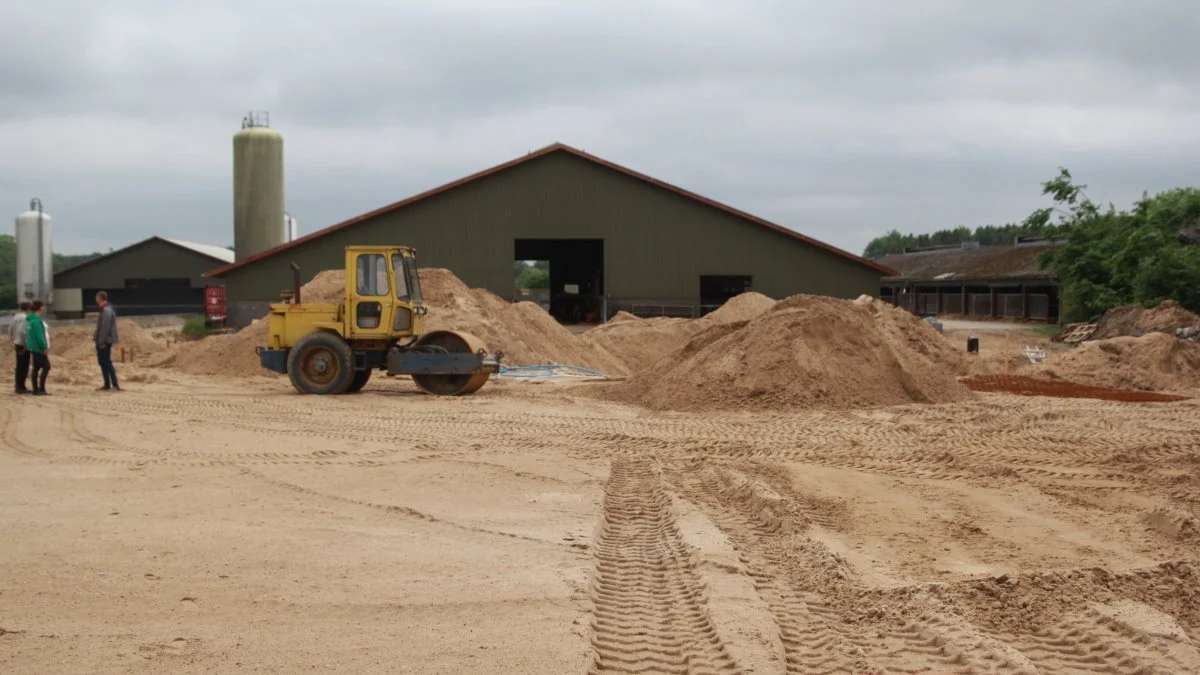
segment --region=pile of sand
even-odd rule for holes
[[[89,324],[83,325],[57,325],[50,328],[50,356],[51,370],[47,380],[47,389],[51,391],[58,385],[101,385],[102,377],[96,358],[95,346],[92,340],[95,325]],[[158,337],[129,318],[118,318],[119,345],[114,346],[112,357],[121,383],[142,383],[159,381],[159,376],[149,369],[155,360],[171,350],[167,337]],[[0,351],[0,370],[9,374],[10,388],[15,364],[15,354],[10,346]],[[126,350],[125,361],[121,357],[121,348]]]
[[[1174,335],[1177,329],[1186,328],[1200,325],[1200,317],[1171,300],[1166,300],[1153,309],[1146,309],[1138,304],[1131,304],[1113,308],[1107,311],[1098,322],[1096,330],[1088,339],[1093,341],[1125,336],[1135,337],[1157,332]]]
[[[151,365],[170,368],[189,374],[228,377],[272,377],[277,375],[263,368],[255,351],[257,347],[266,345],[266,319],[258,319],[245,328],[235,333],[209,336],[199,340],[180,343],[175,349],[151,361]]]
[[[839,408],[924,402],[949,402],[973,396],[955,377],[966,368],[965,357],[929,325],[907,312],[865,296],[854,302],[821,296],[797,295],[776,303],[753,319],[713,324],[694,335],[678,352],[663,359],[613,392],[613,396],[654,409],[697,410],[750,408],[780,410],[820,407]]]
[[[465,331],[481,339],[490,351],[504,351],[502,363],[506,365],[537,365],[553,363],[579,365],[618,375],[626,374],[624,364],[603,351],[589,346],[558,323],[538,305],[529,302],[511,303],[485,290],[469,288],[448,270],[436,268],[420,269],[422,292],[430,313],[425,318],[425,331],[444,329]],[[261,366],[255,348],[266,343],[267,321],[260,319],[232,335],[212,336],[193,343],[181,345],[179,349],[159,361],[158,365],[170,367],[192,374],[222,376],[275,376]],[[342,300],[346,275],[343,270],[322,271],[301,288],[301,300],[306,304],[338,303]]]
[[[1091,386],[1152,391],[1183,391],[1200,389],[1200,344],[1177,339],[1164,333],[1154,332],[1140,337],[1120,337],[1083,343],[1071,351],[1058,354],[1043,367],[1031,370],[1040,377],[1074,382]]]
[[[606,323],[586,331],[582,336],[584,342],[613,356],[623,362],[629,373],[643,372],[665,356],[672,354],[695,335],[711,327],[752,319],[760,315],[776,303],[772,298],[755,292],[748,292],[736,296],[711,313],[698,319],[690,319],[663,317],[641,318],[623,311],[618,313]]]
[[[65,326],[51,328],[51,357],[58,357],[72,361],[95,358],[95,347],[93,340],[95,326],[90,324]],[[141,357],[166,352],[170,347],[170,342],[165,338],[155,337],[151,332],[129,318],[117,318],[118,344],[113,347],[115,361],[121,350],[131,351],[135,362]]]
[[[627,374],[625,363],[603,350],[596,348],[569,331],[535,303],[526,301],[511,303],[486,290],[469,288],[449,270],[437,268],[420,269],[422,292],[430,313],[425,318],[425,331],[440,330],[457,330],[467,332],[481,339],[490,351],[501,350],[504,354],[502,363],[508,365],[538,365],[555,363],[582,366],[613,375]]]

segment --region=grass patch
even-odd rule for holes
[[[1046,337],[1052,337],[1058,334],[1062,329],[1062,327],[1058,325],[1046,325],[1040,326],[1031,329],[1033,332]]]
[[[195,316],[187,319],[180,330],[181,336],[187,339],[199,339],[215,333],[219,330],[220,326],[212,323],[208,322],[206,318],[201,316]]]

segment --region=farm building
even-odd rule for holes
[[[880,298],[922,316],[959,315],[987,319],[1019,319],[1058,323],[1061,312],[1060,287],[1049,272],[1040,268],[1037,258],[1040,254],[1062,244],[1054,241],[1019,238],[1011,245],[981,245],[966,243],[907,250],[903,253],[884,256],[879,262],[900,272],[882,279]]]
[[[555,144],[519,158],[261,252],[208,272],[226,283],[230,325],[241,326],[266,313],[268,304],[291,286],[293,261],[301,268],[303,282],[323,270],[343,268],[345,245],[403,245],[415,247],[420,266],[449,268],[468,285],[487,289],[508,300],[515,297],[514,260],[548,261],[550,277],[549,311],[562,322],[599,321],[621,309],[642,315],[665,314],[691,316],[706,313],[737,293],[753,290],[776,298],[806,292],[848,298],[879,293],[880,278],[893,270],[775,224],[567,146]]]
[[[156,236],[60,271],[54,275],[55,298],[54,311],[58,318],[77,318],[88,312],[96,312],[95,296],[98,290],[107,291],[110,301],[122,316],[165,314],[197,314],[204,311],[204,286],[221,283],[204,277],[204,273],[217,265],[227,264],[235,260],[233,251],[221,247]]]

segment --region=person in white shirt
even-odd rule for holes
[[[14,390],[16,394],[26,394],[31,392],[25,385],[29,374],[30,362],[30,355],[25,346],[27,325],[26,320],[26,314],[32,309],[28,301],[20,303],[20,311],[14,316],[10,326],[10,337],[15,353],[15,386]]]

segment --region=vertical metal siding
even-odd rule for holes
[[[755,290],[777,298],[803,292],[852,298],[861,294],[878,295],[880,273],[779,233],[570,155],[554,153],[297,247],[226,274],[230,301],[271,300],[290,284],[289,261],[298,262],[307,281],[320,270],[341,268],[343,246],[355,244],[408,245],[416,248],[421,266],[449,268],[469,286],[486,288],[506,298],[513,294],[513,245],[517,238],[604,238],[605,288],[612,297],[698,301],[700,274],[752,274]]]
[[[222,284],[224,280],[202,277],[204,273],[222,264],[212,258],[159,241],[151,241],[145,244],[122,251],[74,270],[67,270],[55,275],[55,286],[67,288],[115,288],[124,286],[126,278],[172,278],[189,277],[192,288],[200,288],[212,284]]]

